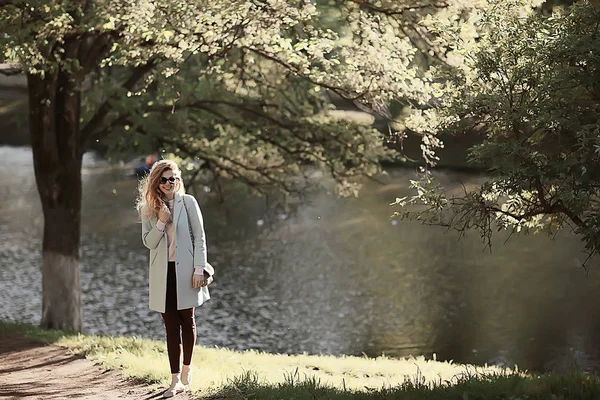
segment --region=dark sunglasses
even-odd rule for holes
[[[174,183],[180,180],[180,178],[176,177],[171,177],[167,178],[165,177],[161,177],[160,180],[160,184],[165,184],[168,182],[172,184],[176,184]]]

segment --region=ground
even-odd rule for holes
[[[97,400],[120,399],[132,399],[141,400],[162,398],[162,390],[153,390],[148,384],[122,379],[118,371],[107,371],[82,357],[73,355],[65,348],[53,345],[44,345],[16,336],[0,337],[0,399],[66,399],[71,398]],[[187,400],[188,396],[184,394],[175,397],[176,400]]]

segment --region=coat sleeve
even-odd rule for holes
[[[186,203],[189,213],[188,217],[190,221],[190,225],[194,236],[194,267],[203,267],[208,273],[212,275],[212,268],[207,268],[207,252],[206,241],[203,223],[203,217],[200,209],[195,197],[189,195],[185,195],[184,200]]]
[[[145,246],[149,249],[155,249],[159,246],[160,241],[163,237],[164,233],[153,226],[150,220],[142,220],[142,241]]]

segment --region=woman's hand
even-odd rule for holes
[[[206,271],[205,272],[204,270],[202,274],[198,273],[193,273],[192,284],[193,288],[199,288],[207,286],[212,282],[212,278],[210,274]]]
[[[200,288],[206,286],[208,281],[205,278],[204,274],[193,274],[192,280],[192,284],[193,288]]]
[[[165,224],[169,222],[171,218],[171,213],[167,205],[163,203],[161,208],[159,209],[158,214],[158,219]]]

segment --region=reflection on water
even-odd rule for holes
[[[213,299],[197,311],[199,344],[274,352],[401,356],[423,354],[463,362],[517,365],[529,369],[560,369],[576,363],[584,368],[596,368],[600,355],[595,339],[600,332],[600,303],[596,301],[599,285],[596,264],[587,276],[577,265],[584,259],[578,239],[564,233],[553,242],[543,235],[512,238],[504,247],[499,237],[492,253],[487,252],[474,232],[458,242],[457,236],[442,229],[389,220],[390,202],[404,191],[410,172],[392,171],[388,186],[370,186],[360,199],[337,199],[325,194],[316,194],[294,206],[267,206],[265,201],[233,188],[224,205],[206,191],[197,192],[205,216],[210,259],[217,269],[216,283],[211,288]],[[154,338],[164,337],[160,317],[147,308],[147,252],[140,242],[140,228],[133,206],[136,181],[118,170],[87,156],[83,175],[82,280],[84,308],[84,331],[91,333],[133,335]],[[38,323],[41,309],[40,238],[43,223],[28,149],[0,148],[2,190],[0,198],[0,318]],[[441,177],[448,183],[475,180],[466,176],[446,175]]]

